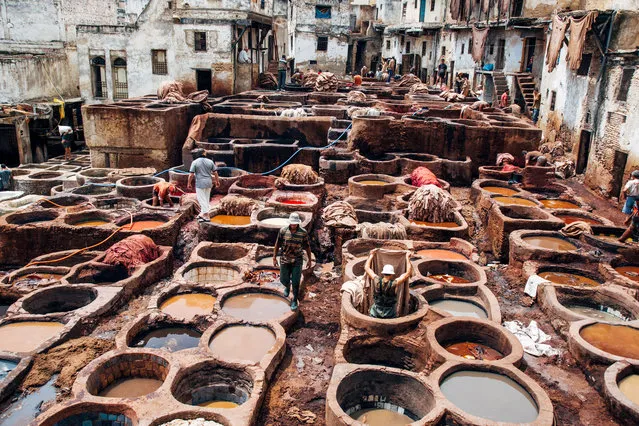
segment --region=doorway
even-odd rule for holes
[[[355,73],[359,74],[361,68],[365,65],[366,41],[358,41],[357,44],[357,48],[355,58]]]
[[[455,61],[450,61],[450,65],[448,75],[446,78],[447,84],[449,88],[452,88],[454,85],[455,74],[454,73],[455,65]]]
[[[527,72],[531,73],[532,71],[533,64],[530,59],[534,58],[536,38],[532,37],[528,37],[524,39],[524,48],[522,54],[523,54],[520,72]]]
[[[505,39],[499,39],[498,41],[497,52],[497,56],[495,66],[495,70],[501,71],[504,67],[505,61]]]
[[[196,83],[198,91],[203,90],[208,90],[209,94],[212,94],[212,70],[196,70]]]
[[[586,170],[590,151],[591,141],[591,132],[586,130],[582,130],[580,136],[577,164],[576,165],[576,174],[583,174]]]
[[[611,197],[619,197],[622,188],[624,176],[628,155],[626,152],[618,151],[616,149],[614,157],[612,171],[613,169],[613,178],[611,184]]]

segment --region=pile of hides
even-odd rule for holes
[[[408,238],[406,229],[404,225],[400,223],[393,223],[395,224],[381,222],[379,223],[374,223],[364,222],[364,223],[357,225],[357,231],[361,238],[384,239],[397,239],[404,240]]]
[[[369,107],[350,107],[347,111],[349,117],[352,118],[359,116],[372,116],[376,117],[381,115],[381,111],[375,108]]]
[[[443,91],[439,96],[445,100],[449,102],[463,101],[465,98],[464,94],[457,93],[453,91],[447,90],[448,91]]]
[[[367,101],[367,99],[366,95],[362,92],[353,90],[354,91],[350,91],[347,95],[346,103],[349,104],[354,104],[363,103]]]
[[[246,197],[240,196],[231,196],[224,196],[220,201],[220,208],[225,214],[235,216],[250,216],[253,211],[259,207],[257,201]]]
[[[555,176],[556,176],[562,179],[566,179],[571,177],[575,175],[576,169],[575,164],[573,160],[566,160],[564,161],[557,161],[554,163],[555,169]]]
[[[427,185],[434,185],[441,188],[442,186],[433,172],[424,166],[420,166],[413,170],[411,174],[411,183],[413,186],[420,187]]]
[[[340,289],[340,293],[346,293],[350,294],[352,302],[354,307],[357,308],[363,303],[364,299],[364,277],[362,276],[360,277],[356,277],[355,280],[349,281],[344,282]]]
[[[577,221],[571,223],[560,230],[561,234],[566,237],[578,237],[582,234],[586,233],[587,234],[592,234],[592,230],[589,224],[585,222],[581,221]]]
[[[422,84],[422,82],[418,77],[413,74],[407,74],[402,76],[398,84],[399,87],[411,87],[418,84]]]
[[[145,105],[145,109],[159,103],[179,104],[188,103],[201,103],[206,111],[210,111],[211,108],[207,101],[209,93],[208,90],[204,90],[193,92],[187,95],[184,94],[182,83],[175,81],[166,81],[161,83],[158,89],[157,94],[158,100]]]
[[[575,162],[566,155],[566,150],[563,142],[559,140],[555,142],[546,142],[539,147],[539,151],[544,154],[548,158],[550,158],[550,162],[554,164],[555,168],[555,175],[562,179],[566,179],[575,175]]]
[[[261,88],[271,90],[276,90],[278,86],[277,79],[272,73],[269,72],[259,73],[258,80],[258,86]]]
[[[285,109],[280,112],[280,116],[292,118],[305,117],[309,115],[304,108],[293,108],[289,109]]]
[[[534,356],[552,356],[559,355],[560,351],[545,343],[552,338],[540,329],[535,321],[531,321],[528,326],[524,326],[521,322],[517,321],[503,322],[503,325],[506,329],[515,335],[522,345],[525,352]]]
[[[552,160],[559,157],[563,157],[565,154],[565,150],[564,145],[562,141],[558,141],[554,142],[547,142],[543,144],[539,147],[539,151],[544,154],[549,154]]]
[[[452,221],[453,217],[453,212],[456,206],[456,202],[450,194],[442,189],[434,185],[426,185],[418,188],[410,198],[408,205],[408,218],[411,220],[417,220],[438,223]]]
[[[409,93],[410,95],[419,94],[429,94],[429,89],[427,84],[424,84],[420,82],[420,83],[412,85],[410,88]]]
[[[125,267],[129,274],[132,274],[136,267],[146,264],[160,257],[161,253],[159,248],[152,239],[147,236],[141,234],[128,237],[112,246],[106,250],[103,262],[110,265]]]
[[[322,72],[324,73],[318,75],[315,85],[315,91],[320,92],[336,92],[339,86],[339,82],[336,76],[332,73],[326,72]]]
[[[281,174],[281,178],[286,180],[292,184],[299,185],[306,185],[315,184],[319,182],[319,177],[317,173],[309,166],[300,164],[292,164],[284,167]]]
[[[389,264],[393,266],[397,277],[407,272],[408,266],[406,259],[406,251],[390,250],[381,249],[375,253],[371,264],[371,268],[379,277],[384,265]],[[409,288],[408,279],[402,285],[398,287],[396,291],[397,297],[396,313],[398,318],[409,313]],[[362,313],[368,314],[370,307],[374,302],[373,297],[373,287],[376,283],[372,282],[369,276],[365,275],[364,293],[365,293],[364,303],[357,309]]]
[[[484,101],[477,101],[470,105],[470,107],[473,111],[474,110],[482,111],[483,109],[491,107],[490,106],[490,104],[488,102]]]
[[[342,228],[354,228],[358,223],[357,217],[354,209],[351,204],[344,201],[337,201],[325,208],[322,217],[324,222],[327,227]]]
[[[302,79],[302,86],[306,88],[313,88],[314,90],[319,75],[318,73],[312,70],[308,70],[303,74]]]

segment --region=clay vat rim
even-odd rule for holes
[[[589,318],[587,319],[572,322],[568,331],[568,335],[569,347],[573,344],[577,345],[581,350],[585,351],[592,360],[598,360],[610,364],[620,361],[624,361],[639,362],[639,358],[631,358],[613,354],[600,349],[586,341],[581,335],[582,330],[592,325],[599,324],[605,324],[613,326],[628,327],[639,331],[639,322],[635,321],[627,322],[618,324],[614,324]]]

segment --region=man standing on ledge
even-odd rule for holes
[[[191,164],[188,182],[188,189],[193,190],[193,180],[195,180],[195,187],[197,199],[201,212],[197,219],[201,222],[210,221],[210,195],[213,184],[216,188],[220,185],[215,163],[210,159],[204,157],[204,149],[194,149],[191,153],[194,160]]]
[[[308,262],[307,268],[311,269],[311,252],[309,238],[306,230],[301,227],[301,220],[298,213],[291,213],[288,222],[288,226],[282,228],[279,232],[275,245],[273,255],[273,265],[280,268],[280,280],[285,288],[284,294],[287,298],[290,293],[290,287],[292,284],[293,298],[290,306],[293,311],[298,309],[298,296],[303,264],[303,252],[306,251]],[[280,248],[282,249],[281,259],[278,265],[277,255]]]
[[[289,69],[287,60],[285,55],[282,55],[282,56],[278,63],[278,90],[284,90],[284,87],[286,83],[286,74],[288,69]]]

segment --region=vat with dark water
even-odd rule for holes
[[[440,386],[443,393],[452,403],[467,413],[479,417],[499,422],[518,423],[528,423],[533,421],[537,418],[539,413],[537,405],[531,395],[519,384],[505,375],[484,371],[461,370],[451,374],[444,379]]]
[[[41,407],[46,403],[55,401],[56,397],[56,388],[54,385],[58,375],[54,375],[47,383],[30,393],[19,398],[6,408],[0,415],[0,425],[5,426],[22,426],[29,425],[41,412]]]
[[[286,313],[290,311],[289,301],[280,296],[266,293],[245,293],[236,295],[230,297],[223,302],[222,309],[225,313],[231,316],[248,321],[267,321],[277,319]]]
[[[178,319],[189,320],[193,319],[197,315],[208,315],[212,313],[216,301],[215,297],[209,294],[199,293],[188,293],[173,296],[164,301],[160,306],[160,310],[174,318]]]
[[[594,287],[601,285],[600,283],[595,280],[590,278],[583,275],[573,273],[561,272],[547,271],[545,272],[540,272],[538,275],[542,278],[551,282],[555,284],[575,286]]]
[[[437,299],[428,302],[431,307],[440,309],[448,313],[453,316],[458,317],[488,318],[487,312],[480,306],[472,302],[458,299],[451,299],[448,298],[444,299]]]
[[[197,347],[201,336],[201,333],[191,328],[185,327],[168,327],[168,326],[145,331],[137,335],[133,340],[131,347],[149,348],[156,349],[163,349],[171,352],[175,352],[190,348]]]
[[[580,330],[580,334],[583,339],[595,347],[605,352],[616,356],[625,357],[633,359],[639,359],[639,330],[628,326],[602,323],[597,323],[585,327]]]
[[[556,237],[544,236],[531,236],[523,238],[526,243],[536,247],[546,249],[558,251],[572,251],[578,249],[575,245],[564,239]]]
[[[616,271],[625,277],[629,279],[639,283],[639,266],[619,266],[621,267],[616,267],[615,270]]]
[[[575,313],[595,319],[610,322],[616,322],[616,323],[628,321],[629,319],[624,317],[621,312],[610,307],[603,305],[594,306],[583,304],[570,303],[565,305],[566,308]]]
[[[247,360],[253,362],[259,362],[273,346],[276,342],[276,338],[274,333],[266,327],[245,325],[235,325],[225,327],[221,330],[215,333],[210,342],[209,347],[214,356],[224,359]]]

